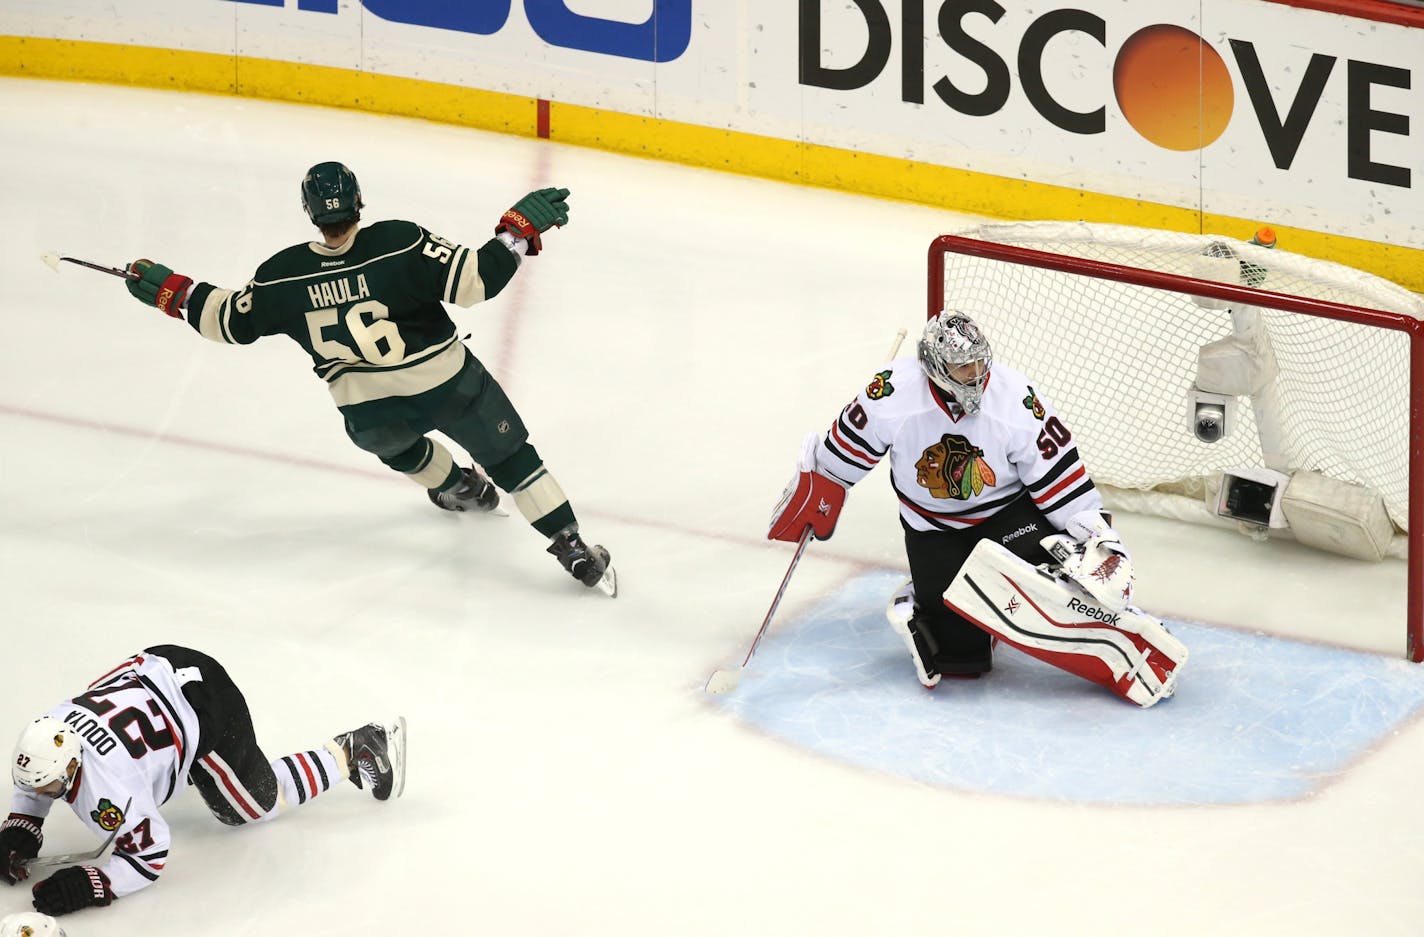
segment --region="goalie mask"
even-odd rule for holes
[[[82,762],[82,749],[78,735],[67,725],[53,716],[43,716],[31,723],[20,736],[12,760],[12,781],[16,787],[35,792],[57,781],[62,782],[59,792],[49,796],[60,796],[67,792],[76,774],[69,771],[70,762]]]
[[[992,355],[990,345],[975,322],[967,316],[950,309],[946,309],[927,322],[924,332],[918,344],[918,357],[923,370],[934,385],[952,396],[965,412],[971,414],[979,411],[981,399],[989,378]]]
[[[301,189],[303,207],[310,220],[317,225],[337,224],[359,219],[360,209],[364,207],[358,182],[353,172],[340,162],[324,162],[309,168],[302,182]]]

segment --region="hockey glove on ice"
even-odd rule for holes
[[[0,826],[0,876],[9,884],[15,884],[28,877],[28,871],[22,863],[37,857],[43,838],[40,819],[19,814],[11,814]]]
[[[172,269],[145,259],[139,259],[128,265],[128,272],[140,274],[139,279],[129,279],[126,283],[128,290],[134,297],[174,318],[182,318],[182,308],[194,282],[191,278],[174,273]]]
[[[537,255],[542,248],[541,234],[553,227],[568,224],[568,206],[566,202],[570,190],[559,188],[545,188],[528,193],[503,214],[495,230],[497,234],[507,231],[514,236],[526,239],[528,243],[527,256]]]
[[[33,905],[37,911],[54,916],[70,913],[91,906],[108,906],[114,898],[107,876],[99,869],[88,866],[71,866],[59,870],[51,876],[33,887]]]

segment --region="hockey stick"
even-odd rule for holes
[[[763,637],[785,592],[790,579],[813,535],[813,528],[807,524],[799,538],[796,550],[770,607],[744,659],[739,667],[719,669],[712,674],[704,688],[707,693],[715,695],[726,694],[736,689],[740,682],[741,677]],[[893,359],[907,333],[905,328],[897,330],[888,358]]]
[[[80,864],[99,858],[105,852],[116,837],[119,831],[117,827],[98,848],[90,851],[46,856],[24,861],[21,865],[28,874],[44,869]],[[130,797],[121,812],[121,816],[127,816],[132,801]]]
[[[790,579],[813,535],[813,528],[808,524],[802,532],[794,555],[768,611],[742,663],[736,668],[719,669],[712,674],[705,687],[706,692],[716,695],[724,694],[736,689],[740,682],[741,675],[755,652],[784,594]]]
[[[887,358],[891,360],[895,358],[903,341],[907,335],[907,330],[902,327],[897,331]]]
[[[135,280],[142,279],[140,275],[124,269],[114,267],[110,267],[80,259],[61,255],[56,252],[48,251],[41,254],[41,259],[49,266],[58,272],[60,262],[68,262],[128,280]]]

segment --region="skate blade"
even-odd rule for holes
[[[405,787],[407,726],[405,717],[396,717],[395,722],[388,734],[388,757],[390,758],[394,774],[391,799],[399,798],[402,794]]]
[[[618,593],[618,584],[616,571],[611,564],[606,567],[602,577],[594,586],[611,598],[616,598]]]
[[[457,516],[462,515],[468,515],[477,517],[482,516],[510,517],[509,512],[500,504],[486,510],[458,508],[446,512]]]

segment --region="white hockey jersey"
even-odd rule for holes
[[[128,659],[90,685],[88,691],[52,708],[48,713],[74,728],[84,749],[79,771],[65,799],[85,826],[103,840],[116,832],[112,855],[102,867],[116,897],[126,896],[156,881],[165,867],[170,839],[169,827],[157,810],[185,785],[198,744],[199,719],[181,692],[181,684],[200,677],[194,669],[175,671],[164,658],[140,654]],[[44,818],[56,800],[15,789],[10,812]]]
[[[889,453],[892,486],[899,500],[901,520],[915,531],[960,530],[975,527],[1026,491],[1051,524],[1059,531],[1079,511],[1101,509],[1101,497],[1083,465],[1068,427],[1019,372],[1001,363],[994,363],[977,413],[969,414],[937,395],[916,358],[904,356],[887,364],[840,414],[816,451],[817,470],[850,486],[859,481]]]

